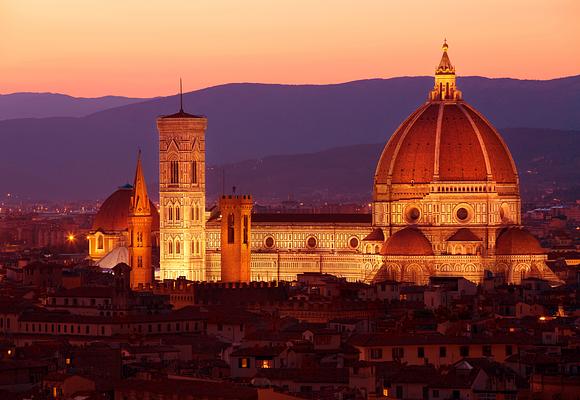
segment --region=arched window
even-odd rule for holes
[[[200,220],[200,207],[201,206],[197,205],[195,207],[195,220],[198,221]]]
[[[179,221],[180,219],[180,208],[181,207],[177,206],[175,208],[175,217],[176,221]]]
[[[193,222],[195,219],[195,206],[192,206],[191,209],[191,217],[190,217]]]
[[[170,164],[170,182],[171,184],[175,184],[179,183],[179,162],[177,161],[171,161]]]
[[[168,254],[173,254],[173,243],[170,239],[167,244],[168,244]]]
[[[102,250],[104,249],[104,237],[102,235],[98,235],[97,238],[97,249]]]
[[[181,250],[180,245],[180,241],[178,240],[177,239],[175,244],[176,254],[180,254]]]
[[[171,221],[173,220],[173,208],[174,207],[170,206],[168,208],[168,220]]]

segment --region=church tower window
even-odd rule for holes
[[[179,162],[177,161],[171,161],[170,164],[170,182],[171,184],[175,184],[179,183]]]
[[[177,206],[175,208],[175,217],[176,221],[179,221],[180,219],[180,208],[181,207]]]
[[[173,244],[170,240],[167,244],[168,244],[168,254],[173,254]]]
[[[176,254],[180,254],[181,250],[180,242],[178,239],[175,244],[175,249]]]
[[[244,216],[243,221],[243,242],[244,244],[248,244],[248,227],[249,223],[248,216]]]
[[[195,160],[191,162],[191,183],[196,184],[198,183],[197,168],[197,160],[196,162]]]
[[[228,219],[228,243],[234,243],[234,216],[233,214],[229,214]]]

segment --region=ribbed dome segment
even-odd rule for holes
[[[547,253],[541,246],[538,240],[528,231],[523,228],[516,227],[503,230],[496,239],[496,255],[539,255]]]
[[[408,227],[401,230],[392,235],[382,246],[381,253],[382,255],[421,256],[429,256],[434,254],[431,243],[429,241],[418,229]]]
[[[476,110],[464,102],[434,101],[425,104],[412,114],[395,132],[385,147],[378,164],[375,176],[375,184],[395,184],[428,183],[439,181],[485,181],[489,178],[499,183],[517,184],[518,180],[516,168],[509,151],[499,134],[488,121],[483,118]]]
[[[121,231],[128,229],[128,218],[131,201],[131,196],[133,192],[132,186],[128,185],[122,187],[117,190],[106,199],[101,206],[94,219],[92,229],[94,231],[100,229],[106,232]],[[151,213],[153,218],[152,225],[152,231],[159,231],[159,214],[154,204],[150,201]]]

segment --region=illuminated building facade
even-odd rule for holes
[[[200,281],[206,279],[205,260],[205,247],[206,243],[205,226],[205,136],[207,118],[189,114],[180,109],[178,113],[158,118],[157,123],[159,135],[159,148],[160,162],[159,167],[160,221],[160,278],[165,279],[173,279],[183,276],[190,280]]]
[[[411,114],[393,134],[384,149],[377,166],[374,179],[372,215],[352,214],[252,214],[249,238],[251,249],[250,280],[293,280],[302,272],[320,272],[367,282],[389,279],[424,284],[432,276],[461,276],[478,283],[488,275],[500,276],[505,282],[518,283],[525,277],[532,276],[555,281],[559,280],[545,264],[546,256],[538,241],[521,226],[521,206],[518,174],[509,150],[500,135],[487,119],[465,101],[456,84],[455,68],[451,63],[446,42],[441,60],[435,72],[435,82],[426,102]],[[160,279],[183,277],[192,280],[223,280],[221,253],[223,229],[221,218],[227,218],[226,209],[205,218],[205,132],[207,120],[203,117],[188,114],[181,110],[176,114],[159,118],[157,122],[160,138],[160,172],[161,242]]]

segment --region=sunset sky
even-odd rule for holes
[[[513,0],[456,1],[324,0],[192,0],[188,1],[100,0],[0,0],[0,94],[25,91],[54,92],[90,97],[112,94],[141,97],[174,94],[180,75],[186,91],[229,82],[301,83],[334,83],[367,78],[385,78],[404,75],[431,75],[438,61],[444,36],[449,40],[451,59],[460,75],[545,79],[580,74],[580,1]]]

